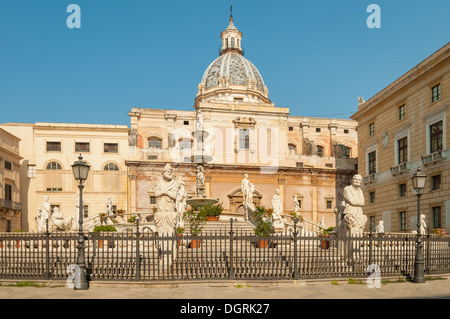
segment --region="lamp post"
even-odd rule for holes
[[[420,167],[419,167],[417,171],[413,175],[411,179],[413,187],[416,192],[418,204],[417,205],[417,230],[416,247],[416,251],[414,267],[414,274],[413,283],[425,283],[424,268],[424,259],[422,253],[422,241],[420,227],[420,200],[425,184],[427,178],[426,174],[422,173]]]
[[[77,264],[79,268],[79,280],[76,279],[74,289],[77,290],[85,290],[89,289],[89,285],[87,275],[87,271],[85,255],[85,237],[83,233],[83,202],[82,191],[84,187],[83,183],[87,180],[90,167],[84,160],[81,155],[77,158],[80,160],[74,162],[72,166],[73,172],[75,179],[79,184],[78,186],[80,195],[79,198],[79,230],[78,249]]]

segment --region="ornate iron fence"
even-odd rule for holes
[[[120,233],[114,232],[86,233],[86,256],[90,280],[129,280],[138,281],[171,280],[271,279],[284,280],[290,279],[364,277],[368,276],[368,265],[377,265],[382,276],[393,275],[412,276],[414,271],[415,245],[415,235],[388,235],[366,234],[362,237],[342,238],[334,236],[326,237],[306,237],[295,234],[277,234],[266,237],[258,237],[251,233],[235,232],[231,224],[230,231],[209,232],[196,236],[186,235],[160,236],[149,233]],[[53,233],[0,233],[0,278],[17,279],[66,279],[68,275],[68,267],[76,262],[78,233],[55,232]],[[423,237],[423,248],[426,275],[450,272],[450,238],[429,235]]]

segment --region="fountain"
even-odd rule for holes
[[[212,161],[212,157],[210,155],[206,155],[204,149],[204,143],[205,139],[209,136],[209,133],[203,129],[203,120],[201,111],[198,111],[197,115],[197,119],[195,122],[195,128],[191,135],[197,140],[197,154],[191,155],[191,162],[197,163],[196,174],[196,197],[192,198],[186,200],[187,204],[191,206],[191,208],[197,211],[200,207],[204,206],[217,204],[220,200],[217,198],[207,198],[205,188],[205,172],[204,165]]]

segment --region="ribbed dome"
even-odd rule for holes
[[[264,93],[265,85],[262,77],[256,67],[242,55],[237,53],[225,53],[220,56],[209,65],[204,74],[201,83],[204,83],[206,89],[217,86],[219,86],[219,78],[227,79],[229,85],[240,85],[251,86],[252,82],[257,87],[255,88]]]

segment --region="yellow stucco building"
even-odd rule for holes
[[[450,133],[447,128],[450,117],[449,105],[450,101],[450,43],[447,44],[367,101],[359,105],[358,110],[351,118],[358,121],[359,172],[364,178],[364,189],[366,204],[364,212],[373,224],[378,224],[381,219],[384,223],[385,231],[395,232],[416,230],[417,210],[417,197],[413,192],[411,181],[412,174],[420,167],[427,176],[427,182],[421,201],[421,213],[425,214],[429,229],[446,228],[450,232],[450,153],[448,149],[450,142]]]

